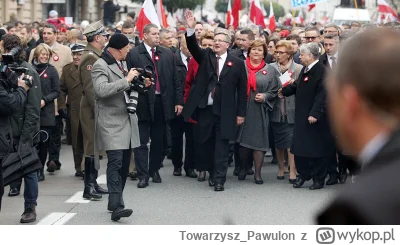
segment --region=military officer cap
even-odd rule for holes
[[[109,35],[107,31],[105,30],[103,25],[102,25],[101,21],[98,21],[90,24],[84,29],[83,34],[84,35],[87,37],[89,37],[97,35]]]
[[[79,52],[80,52],[84,51],[85,47],[85,45],[77,43],[73,43],[75,44],[70,45],[70,50],[71,48],[72,53]]]

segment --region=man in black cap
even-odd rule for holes
[[[99,148],[94,150],[106,150],[108,160],[107,169],[107,183],[109,194],[108,210],[113,212],[111,218],[113,221],[117,221],[122,217],[129,217],[132,213],[132,209],[124,209],[123,192],[129,170],[132,148],[139,146],[139,132],[136,114],[132,114],[128,113],[126,100],[127,94],[125,91],[130,90],[130,85],[139,74],[137,70],[132,68],[128,71],[125,60],[126,56],[129,51],[129,41],[127,37],[122,34],[114,34],[111,38],[108,45],[102,54],[100,59],[93,65],[92,76],[95,100],[95,144]]]

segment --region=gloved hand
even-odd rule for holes
[[[59,111],[58,112],[61,117],[61,118],[66,119],[67,119],[68,115],[67,114],[67,109],[59,109]]]

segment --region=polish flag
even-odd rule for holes
[[[271,31],[272,32],[274,31],[276,27],[276,23],[273,9],[272,4],[272,2],[270,2],[270,8],[269,23],[269,28]]]
[[[232,11],[233,21],[233,25],[236,30],[239,25],[239,11],[243,9],[242,8],[241,0],[234,0],[234,3]]]
[[[382,13],[386,13],[390,14],[396,19],[398,19],[398,17],[396,13],[392,7],[384,0],[378,0],[378,12]]]
[[[227,11],[226,16],[226,25],[227,29],[228,27],[233,25],[234,21],[234,18],[232,14],[231,0],[229,0],[228,3]]]
[[[157,0],[156,5],[156,10],[158,17],[158,18],[161,22],[162,27],[166,28],[167,27],[168,27],[167,19],[164,8],[162,1],[163,0]]]
[[[296,23],[303,24],[304,22],[304,18],[301,10],[300,9],[298,16],[296,18]]]
[[[143,39],[143,30],[146,25],[151,23],[157,25],[160,29],[160,23],[156,11],[152,2],[152,0],[145,0],[145,1],[139,14],[136,26],[140,34],[140,38]]]
[[[258,0],[253,0],[251,4],[250,17],[250,19],[254,24],[262,26],[264,28],[266,28],[265,22],[264,21],[264,17],[261,8],[260,1]]]

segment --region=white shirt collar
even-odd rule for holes
[[[388,141],[390,136],[383,132],[382,132],[377,135],[370,141],[366,144],[360,153],[358,157],[360,162],[361,162],[363,168],[370,163],[373,159],[381,150]]]
[[[336,52],[336,54],[332,56],[328,55],[326,56],[328,56],[328,60],[331,60],[331,57],[335,57],[337,62],[338,57],[338,52]]]
[[[222,61],[225,61],[227,57],[228,53],[226,52],[220,56]],[[216,57],[218,56],[217,54]]]
[[[182,51],[180,52],[182,60],[185,60],[186,61],[188,57],[185,55],[184,55]]]
[[[315,64],[318,63],[319,60],[318,59],[312,63],[307,67],[308,69],[309,72]]]
[[[150,56],[151,58],[152,54],[152,52],[151,49],[153,49],[144,42],[143,43],[146,49]]]

